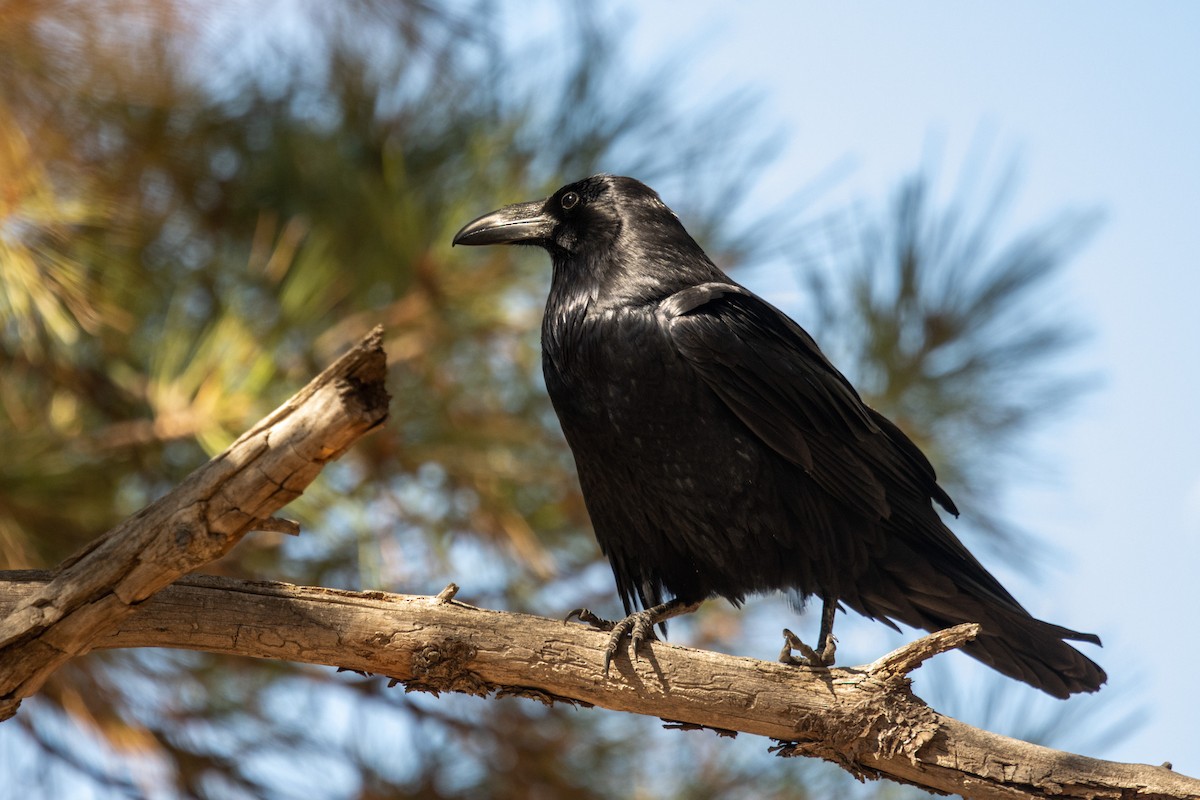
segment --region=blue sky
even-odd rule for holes
[[[1200,775],[1200,739],[1195,734],[1200,682],[1180,678],[1200,657],[1200,439],[1195,418],[1200,352],[1200,4],[1072,2],[1053,3],[743,3],[627,4],[621,14],[632,26],[627,70],[637,74],[684,50],[691,60],[676,95],[684,107],[740,87],[762,94],[762,124],[786,131],[784,152],[764,179],[756,195],[766,207],[778,204],[839,159],[852,165],[836,193],[878,200],[918,164],[931,141],[940,141],[942,173],[950,179],[979,135],[992,137],[998,153],[1017,155],[1024,174],[1009,222],[1014,228],[1045,220],[1066,207],[1099,207],[1106,223],[1067,270],[1058,300],[1093,333],[1080,352],[1080,365],[1102,379],[1086,400],[1039,431],[1035,453],[1052,474],[1020,481],[1006,512],[1052,547],[1055,563],[1041,582],[1000,568],[1001,577],[1034,614],[1103,636],[1105,649],[1091,652],[1109,671],[1110,684],[1094,698],[1069,702],[1112,703],[1113,715],[1137,708],[1148,715],[1140,730],[1093,756],[1156,764],[1170,759],[1179,771]],[[791,284],[758,281],[754,287],[786,307]]]

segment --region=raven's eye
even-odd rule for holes
[[[574,192],[567,192],[561,199],[561,205],[563,209],[568,210],[577,205],[580,199],[579,195]]]

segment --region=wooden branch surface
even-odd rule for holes
[[[13,715],[22,699],[37,691],[51,672],[71,657],[87,652],[93,642],[164,586],[230,550],[249,529],[281,526],[278,520],[267,521],[275,511],[300,495],[323,467],[387,417],[389,399],[385,388],[386,362],[382,346],[382,329],[376,329],[285,403],[244,434],[225,451],[192,473],[175,489],[106,533],[59,566],[52,579],[24,598],[0,618],[0,721]]]
[[[910,694],[907,673],[927,659],[973,638],[976,626],[964,625],[926,637],[862,668],[811,670],[652,642],[637,663],[622,651],[607,678],[601,667],[607,635],[583,626],[517,614],[482,610],[457,602],[453,584],[435,598],[341,591],[206,577],[178,578],[225,553],[249,530],[297,531],[295,524],[270,516],[300,494],[323,467],[387,417],[386,366],[378,328],[312,382],[170,493],[111,530],[51,572],[0,572],[0,720],[6,719],[66,660],[95,648],[170,647],[344,667],[393,677],[411,690],[533,697],[544,702],[564,701],[665,718],[682,727],[744,732],[778,739],[777,754],[825,757],[861,778],[882,777],[971,798],[1200,798],[1200,782],[1161,767],[1108,762],[1060,752],[982,731],[941,715]]]
[[[336,666],[393,677],[411,690],[456,691],[479,695],[512,695],[601,706],[704,727],[771,737],[784,743],[780,755],[821,756],[864,778],[880,776],[970,798],[1200,798],[1200,782],[1162,767],[1109,762],[1053,750],[977,729],[935,712],[910,693],[904,673],[935,653],[963,643],[974,635],[969,624],[921,639],[864,667],[819,671],[652,642],[636,664],[622,651],[607,679],[601,674],[602,651],[608,635],[582,625],[471,607],[456,601],[450,588],[437,597],[415,597],[376,592],[351,592],[193,576],[164,589],[93,646],[111,648],[168,647]],[[0,615],[45,592],[45,573],[0,573]]]

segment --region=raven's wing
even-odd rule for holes
[[[742,287],[723,283],[707,283],[678,292],[661,305],[669,335],[678,352],[693,366],[713,391],[771,448],[809,473],[825,490],[844,503],[867,504],[883,517],[888,513],[888,486],[898,486],[935,500],[953,514],[958,512],[948,495],[937,485],[935,472],[926,457],[898,427],[866,405],[846,378],[831,364],[808,333],[780,311]]]
[[[885,526],[895,535],[909,539],[908,544],[981,595],[1019,610],[1019,604],[939,520],[930,506],[931,498],[953,513],[958,512],[950,498],[937,483],[935,471],[916,445],[895,425],[866,405],[846,378],[828,361],[812,338],[790,318],[743,287],[726,283],[707,283],[675,293],[660,305],[659,313],[674,347],[729,409],[768,446],[801,469],[841,507],[882,523],[890,519],[897,524]]]

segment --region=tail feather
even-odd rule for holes
[[[922,526],[916,517],[892,532],[854,589],[840,598],[847,605],[871,618],[893,620],[932,632],[970,621],[981,625],[980,635],[962,648],[965,653],[1009,676],[1062,699],[1079,692],[1095,692],[1108,679],[1103,669],[1066,642],[1079,641],[1101,644],[1099,637],[1036,619],[972,556],[948,528],[935,517]]]
[[[1098,636],[1074,631],[1039,620],[1021,612],[992,609],[991,618],[983,623],[979,638],[962,648],[966,653],[1004,674],[1064,699],[1073,693],[1097,691],[1108,677],[1101,667],[1064,641],[1066,639],[1101,644]]]
[[[962,648],[965,653],[1006,675],[1060,698],[1076,693],[1097,691],[1107,678],[1104,669],[1063,640],[1090,642],[1099,645],[1101,640],[1094,634],[1079,632],[1034,618],[1012,599],[991,594],[981,598],[971,590],[960,587],[949,591],[943,576],[941,581],[927,580],[917,587],[910,572],[905,586],[884,580],[869,584],[873,589],[853,598],[842,598],[847,605],[871,618],[898,621],[911,626],[935,631],[965,622],[976,622],[982,626],[979,636]]]

